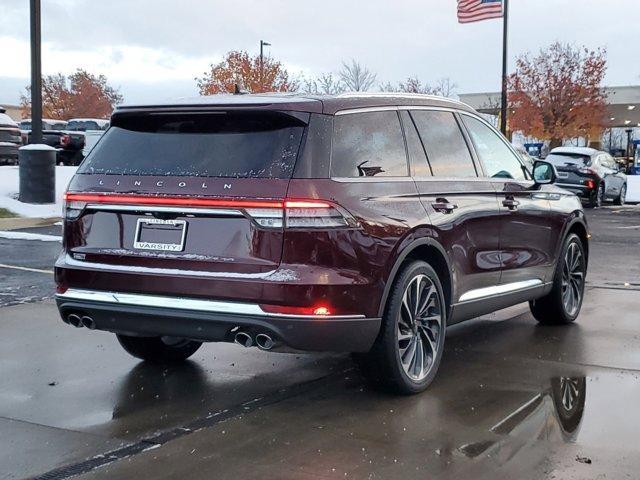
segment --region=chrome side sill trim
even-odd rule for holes
[[[365,315],[301,315],[283,314],[264,312],[258,304],[209,300],[202,300],[189,298],[113,292],[76,289],[68,289],[65,293],[55,295],[59,299],[92,301],[105,303],[185,310],[238,315],[247,315],[269,317],[279,317],[309,319],[323,319],[327,320],[338,319],[354,319],[365,318]]]
[[[209,215],[226,216],[241,217],[244,215],[238,210],[231,209],[209,208],[190,207],[156,206],[126,205],[106,204],[87,204],[86,209],[94,211],[116,211],[139,212],[148,212],[152,213],[156,212],[167,213],[179,213],[190,214]]]
[[[459,298],[459,302],[463,302],[475,300],[513,292],[543,285],[543,281],[540,279],[533,279],[529,280],[494,286],[477,289],[466,292]]]

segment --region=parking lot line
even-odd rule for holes
[[[0,264],[0,268],[5,268],[18,270],[25,271],[40,273],[52,274],[55,273],[51,270],[38,269],[26,267],[16,266],[14,265]]]

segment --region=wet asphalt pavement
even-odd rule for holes
[[[588,212],[592,235],[588,290],[580,318],[569,327],[539,327],[523,305],[450,328],[438,378],[427,392],[413,397],[395,397],[378,393],[364,383],[347,355],[317,354],[275,354],[223,344],[207,344],[182,366],[165,368],[143,364],[125,354],[112,334],[70,328],[59,320],[52,300],[38,300],[52,295],[50,268],[60,246],[54,242],[0,239],[0,264],[32,268],[26,271],[0,267],[0,345],[0,479],[27,478],[47,474],[46,478],[157,478],[224,479],[443,478],[530,479],[640,478],[640,443],[638,439],[640,385],[640,207],[608,208]],[[57,227],[32,231],[54,235]]]

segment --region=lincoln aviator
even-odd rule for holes
[[[150,362],[177,362],[189,357],[205,342],[228,342],[264,350],[351,352],[367,378],[376,384],[399,393],[421,392],[433,381],[442,358],[447,326],[527,301],[534,318],[543,325],[569,324],[578,317],[583,299],[588,258],[588,230],[579,197],[554,185],[557,174],[555,166],[542,160],[527,166],[508,141],[474,110],[458,101],[424,95],[348,94],[321,97],[296,94],[239,94],[211,96],[160,104],[119,106],[112,116],[110,126],[77,171],[65,193],[63,250],[56,262],[57,304],[63,321],[70,325],[113,332],[129,354]]]

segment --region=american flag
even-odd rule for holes
[[[502,0],[457,0],[458,8],[458,19],[459,23],[468,23],[495,18],[499,18],[503,16],[502,4]]]

